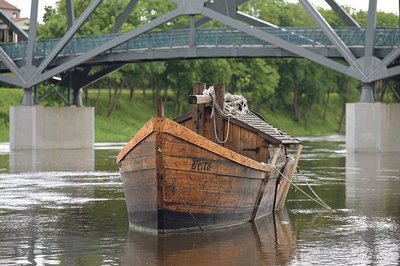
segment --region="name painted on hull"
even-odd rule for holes
[[[191,169],[192,171],[209,172],[211,169],[211,162],[201,160],[193,159],[192,160],[192,165]]]

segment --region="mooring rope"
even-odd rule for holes
[[[164,169],[165,169],[170,172],[169,173],[171,177],[172,178],[173,178],[173,182],[172,184],[173,188],[177,191],[180,198],[184,204],[185,208],[186,206],[187,211],[192,218],[200,229],[202,231],[204,231],[203,227],[201,226],[199,222],[190,210],[190,208],[184,197],[183,193],[182,192],[178,187],[176,184],[176,180],[174,176],[173,176],[171,170],[166,166],[168,165],[164,164]]]
[[[306,183],[309,188],[313,193],[316,197],[317,199],[314,198],[307,193],[294,183],[285,175],[278,169],[277,169],[275,165],[273,168],[284,178],[292,185],[306,196],[312,200],[313,201],[322,206],[331,212],[335,212],[335,210],[333,209],[322,200],[315,192],[308,183],[307,181]],[[304,175],[303,176],[305,179]]]

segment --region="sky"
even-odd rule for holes
[[[378,10],[386,12],[390,12],[398,14],[399,10],[399,1],[395,0],[378,0]],[[30,10],[31,0],[5,0],[7,1],[20,9],[21,9],[21,17],[30,17]],[[369,1],[367,0],[351,0],[353,1],[345,0],[336,0],[339,4],[343,5],[347,5],[353,7],[358,10],[367,10]],[[57,0],[39,0],[39,11],[38,18],[41,23],[44,12],[44,7],[48,5],[55,5]],[[314,4],[325,8],[329,8],[329,7],[324,0],[309,0]],[[290,2],[297,2],[297,0],[287,0]]]

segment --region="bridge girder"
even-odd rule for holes
[[[30,88],[55,76],[66,72],[77,67],[85,66],[90,68],[100,62],[106,52],[124,43],[156,28],[180,16],[187,16],[202,15],[203,17],[190,27],[193,36],[198,27],[211,20],[217,21],[225,25],[271,44],[271,49],[280,50],[285,54],[295,57],[303,57],[357,79],[364,83],[368,83],[400,74],[400,66],[389,67],[397,58],[400,54],[400,48],[393,49],[382,58],[376,55],[380,50],[375,48],[376,14],[376,0],[369,0],[368,24],[366,29],[365,46],[361,55],[358,48],[356,53],[345,44],[321,15],[316,8],[312,6],[308,0],[299,0],[305,9],[332,42],[334,49],[346,63],[342,63],[323,54],[304,47],[300,47],[254,27],[260,25],[274,27],[279,26],[238,11],[238,6],[249,1],[247,0],[172,0],[177,4],[177,8],[135,29],[117,36],[113,39],[83,54],[60,59],[59,55],[62,50],[73,38],[81,27],[99,6],[102,0],[93,0],[79,18],[75,18],[73,10],[73,0],[65,0],[67,4],[67,12],[69,29],[46,58],[35,61],[34,49],[37,42],[36,34],[37,26],[36,20],[37,16],[38,0],[32,0],[31,21],[25,60],[21,62],[14,62],[8,54],[0,47],[0,59],[11,74],[0,74],[1,81],[25,88]],[[121,27],[137,4],[137,0],[131,0],[123,11],[118,16],[112,32],[118,32]],[[350,27],[360,27],[355,20],[333,0],[325,0]],[[202,58],[198,50],[188,47],[186,55],[181,58]],[[98,73],[95,79],[101,78],[101,74],[107,75],[108,71]],[[214,57],[215,53],[209,51],[209,57]],[[260,47],[260,51],[264,51],[269,47]],[[257,52],[253,56],[262,57]],[[178,57],[181,52],[174,52]],[[235,53],[235,48],[230,51]],[[128,62],[117,62],[123,64]]]

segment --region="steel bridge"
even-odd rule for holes
[[[389,78],[400,74],[397,58],[400,54],[399,39],[400,29],[376,29],[377,7],[377,0],[370,0],[367,27],[363,28],[334,0],[325,0],[346,24],[347,28],[333,29],[313,5],[307,0],[299,0],[319,29],[283,28],[269,22],[238,11],[238,7],[249,0],[171,0],[176,4],[176,8],[143,25],[124,33],[119,33],[122,26],[137,5],[138,0],[131,0],[117,18],[109,35],[101,36],[76,37],[77,32],[99,6],[103,0],[92,0],[79,18],[75,17],[73,0],[66,0],[68,29],[63,37],[57,40],[37,41],[37,32],[38,0],[32,0],[29,35],[23,31],[0,11],[0,18],[12,28],[25,42],[15,44],[0,44],[0,80],[25,89],[24,105],[32,105],[32,89],[38,84],[56,78],[61,80],[61,85],[72,79],[73,83],[69,82],[69,87],[78,95],[80,89],[128,63],[144,61],[225,57],[294,57],[305,58],[361,81],[363,85],[361,101],[373,102],[373,81]],[[188,16],[190,23],[183,29],[168,31],[161,31],[157,28],[180,16]],[[210,21],[216,21],[224,25],[225,29],[206,29],[202,26]],[[106,65],[103,69],[95,73],[91,69],[96,65]],[[74,97],[74,104],[79,105],[78,97]]]
[[[377,29],[377,0],[370,0],[366,27],[362,28],[335,0],[325,0],[345,23],[347,27],[340,29],[333,29],[313,5],[307,0],[298,0],[319,28],[314,29],[284,28],[240,11],[238,7],[250,0],[170,0],[175,3],[175,8],[142,25],[124,33],[120,33],[121,28],[136,7],[139,0],[130,0],[116,19],[109,35],[80,37],[76,36],[82,26],[101,4],[102,0],[92,0],[79,18],[75,17],[73,0],[66,0],[68,28],[62,39],[37,41],[37,28],[38,0],[32,0],[29,34],[21,30],[4,14],[0,12],[0,17],[24,42],[16,44],[0,44],[0,80],[24,89],[23,106],[10,107],[10,149],[94,148],[94,107],[79,108],[61,107],[54,108],[37,105],[34,97],[38,84],[48,81],[68,88],[72,95],[66,102],[70,105],[82,106],[80,95],[81,89],[129,63],[144,61],[229,57],[292,57],[305,58],[358,80],[362,82],[361,103],[346,104],[346,146],[349,151],[400,151],[400,139],[397,134],[400,130],[400,104],[374,103],[374,81],[391,78],[400,74],[400,63],[399,29]],[[163,31],[164,26],[179,17],[187,17],[188,24],[182,29]],[[203,27],[209,20],[223,25],[223,29],[211,29]]]

